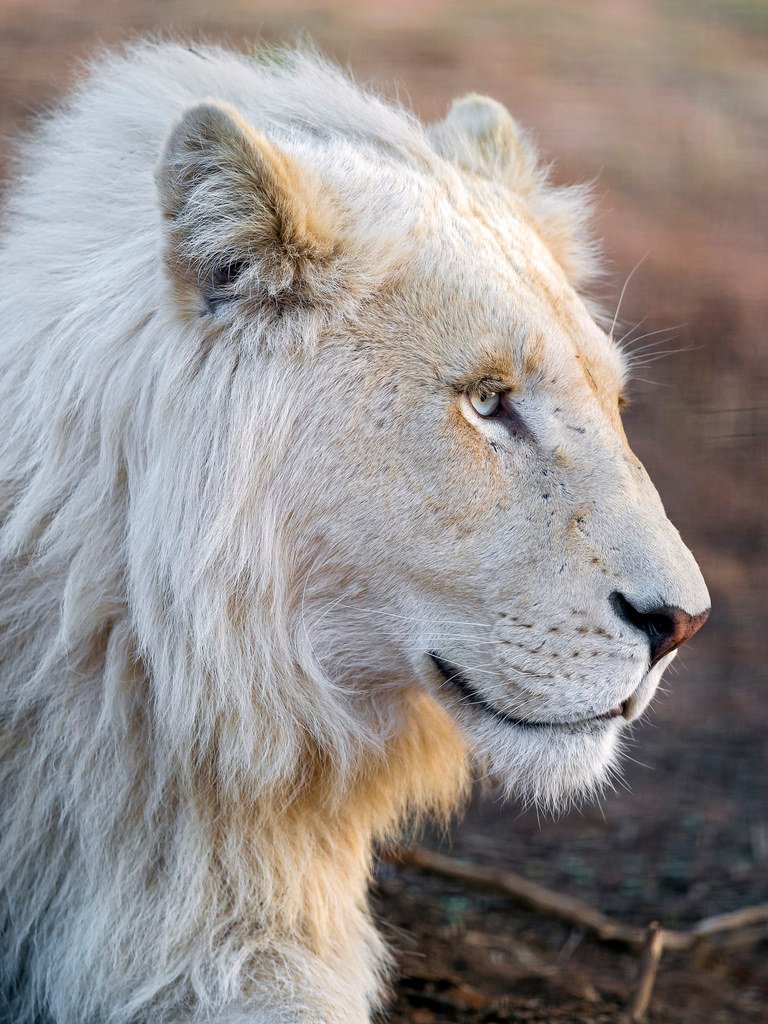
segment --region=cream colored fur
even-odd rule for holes
[[[667,658],[649,673],[647,645],[610,607],[611,592],[701,611],[709,601],[700,575],[623,436],[617,409],[624,359],[574,290],[595,268],[584,230],[584,196],[549,186],[530,145],[500,104],[469,96],[432,129],[362,91],[315,56],[295,52],[256,60],[211,48],[146,43],[102,61],[24,147],[21,172],[11,189],[0,259],[0,912],[3,1024],[200,1024],[362,1024],[378,1004],[388,960],[366,906],[373,843],[417,815],[449,813],[465,794],[473,762],[523,798],[554,806],[599,786],[610,770],[624,718],[566,728],[625,701],[629,719],[649,702]],[[474,415],[466,395],[481,378],[510,390],[528,432],[523,438]],[[545,728],[518,727],[487,714],[439,676],[427,652],[438,652],[504,713],[553,722]]]

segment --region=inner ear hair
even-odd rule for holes
[[[248,259],[223,258],[212,266],[208,276],[200,281],[200,287],[207,312],[214,313],[219,307],[237,297],[239,280],[249,267]]]
[[[273,299],[299,288],[305,297],[313,269],[333,256],[339,234],[338,213],[314,172],[298,162],[243,119],[235,107],[209,99],[187,110],[170,133],[156,172],[159,203],[167,225],[166,263],[177,286],[195,291],[209,313],[240,295],[239,286],[247,274],[249,291]]]

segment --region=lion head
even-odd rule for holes
[[[200,341],[187,428],[209,447],[203,481],[198,473],[179,491],[179,473],[167,467],[168,520],[179,522],[169,505],[207,493],[216,505],[190,560],[214,558],[227,566],[230,591],[218,614],[233,617],[254,648],[253,609],[280,608],[283,656],[307,682],[292,713],[340,757],[350,731],[363,744],[395,731],[401,693],[418,687],[457,722],[474,751],[510,789],[549,804],[588,789],[605,778],[624,727],[644,711],[676,649],[705,621],[710,600],[696,562],[667,518],[656,490],[627,442],[620,418],[627,367],[623,353],[577,291],[595,263],[583,230],[584,195],[548,185],[531,144],[501,104],[475,95],[456,102],[445,120],[428,130],[370,99],[358,133],[345,122],[357,116],[346,93],[327,136],[319,140],[291,121],[271,131],[254,112],[212,99],[188,109],[172,132],[157,172],[174,304]]]

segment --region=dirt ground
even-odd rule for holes
[[[534,129],[559,181],[595,179],[598,233],[605,239],[608,274],[601,294],[612,309],[627,275],[637,263],[619,319],[643,343],[668,338],[666,350],[682,350],[640,369],[626,421],[630,440],[655,480],[669,512],[700,560],[714,600],[710,622],[680,658],[646,723],[636,727],[622,789],[555,822],[490,799],[478,800],[447,836],[428,836],[428,843],[479,863],[503,866],[582,898],[628,922],[684,927],[703,916],[768,900],[768,771],[766,657],[768,446],[768,187],[768,7],[763,0],[589,0],[583,2],[375,0],[225,0],[217,4],[171,0],[0,0],[0,132],[7,136],[24,127],[71,82],[76,60],[107,44],[150,30],[231,41],[289,41],[304,29],[331,55],[433,120],[454,95],[471,90],[493,94]],[[400,974],[389,1024],[439,1022],[618,1022],[637,970],[637,957],[486,894],[383,864],[375,892],[376,913],[398,956]],[[652,1024],[747,1024],[768,1021],[768,929],[748,945],[664,956],[649,1018]]]

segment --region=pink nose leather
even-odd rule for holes
[[[689,640],[701,627],[708,618],[710,609],[693,615],[676,606],[664,605],[645,611],[638,609],[622,594],[615,592],[610,596],[617,615],[647,635],[650,647],[650,660],[651,666]]]

